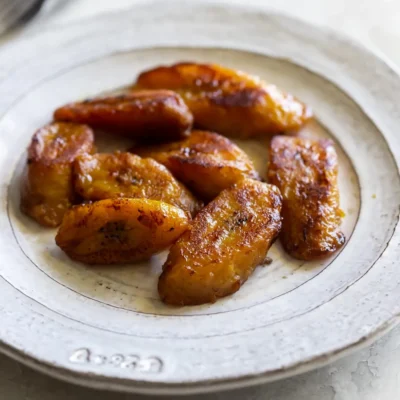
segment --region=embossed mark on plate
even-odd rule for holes
[[[154,356],[142,357],[137,354],[130,354],[126,355],[122,354],[114,354],[110,356],[106,356],[102,354],[96,354],[87,348],[82,348],[73,352],[69,359],[70,362],[76,364],[105,365],[111,365],[117,368],[128,369],[144,373],[158,373],[162,372],[164,364],[160,358]]]

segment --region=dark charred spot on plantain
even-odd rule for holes
[[[138,216],[137,221],[141,223],[143,225],[151,229],[152,229],[163,224],[165,219],[164,215],[160,212],[156,211],[150,211],[149,215],[145,213],[141,210],[137,210],[142,214]]]
[[[236,226],[240,226],[245,225],[245,224],[249,219],[249,217],[245,216],[241,216],[243,217],[240,217],[236,220],[235,225]]]
[[[233,231],[245,225],[251,219],[251,215],[239,211],[235,211],[232,215],[231,217],[224,221],[227,226],[226,229],[230,230],[228,231]]]
[[[220,91],[213,92],[213,93],[208,95],[208,97],[213,104],[224,107],[250,107],[254,106],[260,102],[265,95],[264,91],[260,89],[244,88],[245,89],[240,89],[232,93],[227,94]]]
[[[126,225],[125,221],[121,220],[119,221],[115,221],[109,222],[102,226],[98,231],[101,233],[116,232],[120,232],[125,231]]]
[[[88,225],[88,221],[90,217],[93,212],[93,207],[90,207],[90,204],[87,209],[88,210],[86,214],[81,218],[83,219],[78,220],[75,225],[79,228],[80,227],[85,227]],[[76,208],[77,209],[82,206],[78,205],[75,205],[77,206],[73,206],[72,209]]]
[[[187,158],[184,156],[176,155],[170,156],[170,161],[171,163],[175,162],[183,166],[185,165],[192,166],[197,166],[205,168],[212,168],[219,167],[217,168],[222,168],[225,166],[220,166],[216,165],[213,163],[206,161],[202,158],[198,158],[193,154],[192,153],[191,158]]]
[[[159,226],[163,224],[165,219],[165,217],[163,213],[158,211],[152,211],[151,213],[150,211],[151,218],[154,222],[155,224]]]
[[[104,225],[100,228],[98,232],[103,234],[105,240],[113,242],[118,242],[122,244],[126,238],[125,234],[126,226],[125,221],[119,220],[121,221],[115,221],[109,222]],[[103,246],[108,243],[103,241],[101,244]]]
[[[307,234],[308,232],[307,227],[303,227],[303,232],[302,230],[303,235],[303,239],[306,243],[307,239]]]
[[[116,95],[115,98],[117,100],[124,100],[128,98],[129,97],[125,94],[119,94],[121,95]]]
[[[332,187],[326,179],[324,179],[319,182],[317,182],[308,186],[304,186],[301,191],[301,196],[305,199],[309,198],[317,200],[322,200],[327,199],[331,195]]]

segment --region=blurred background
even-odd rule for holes
[[[286,13],[319,25],[324,25],[347,34],[361,41],[366,45],[384,53],[400,65],[400,0],[394,0],[199,0],[205,2],[215,2],[229,4],[244,4],[248,6],[262,7]],[[37,11],[38,5],[42,5],[39,12],[20,28],[16,29],[10,34],[1,36],[0,43],[4,43],[5,38],[16,37],[29,33],[33,30],[40,29],[45,24],[55,25],[78,21],[104,13],[111,12],[142,3],[148,2],[153,0],[36,0],[0,0],[0,31],[3,18],[1,14],[7,14],[7,9],[11,7],[17,9],[22,5],[25,12],[29,5],[34,8],[33,12],[28,13],[30,17]],[[170,0],[160,0],[166,3]],[[187,4],[193,0],[186,0]]]
[[[181,397],[185,400],[316,400],[395,400],[400,398],[400,328],[397,328],[370,347],[356,353],[323,368],[292,378],[270,384],[228,393],[221,393],[198,396]],[[243,4],[252,7],[263,8],[291,15],[314,24],[325,26],[354,38],[395,65],[400,66],[400,0],[208,0],[201,0],[205,3]],[[0,0],[0,69],[1,65],[2,48],[13,45],[14,41],[24,39],[43,29],[55,29],[59,26],[72,23],[76,24],[83,23],[85,19],[135,6],[153,0]],[[107,393],[81,388],[46,377],[0,354],[0,400],[77,400],[104,399],[123,400],[145,400],[151,397]]]

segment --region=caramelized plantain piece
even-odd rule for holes
[[[152,159],[144,158],[128,153],[116,152],[112,154],[108,153],[82,156],[77,159],[74,166],[75,180],[75,190],[86,200],[99,200],[118,197],[139,198],[145,198],[163,201],[181,208],[192,215],[200,208],[200,204],[186,188],[174,178],[172,174],[162,165]]]
[[[84,123],[96,128],[105,129],[131,137],[138,140],[176,140],[188,135],[192,126],[193,117],[185,103],[177,93],[165,90],[145,90],[121,95],[85,100],[87,101],[72,103],[57,109],[54,113],[55,120]]]
[[[160,296],[163,302],[173,305],[195,305],[216,301],[216,299],[236,292],[254,270],[256,266],[263,262],[268,250],[278,234],[281,227],[281,197],[279,191],[275,186],[245,178],[229,189],[224,190],[218,197],[199,212],[192,223],[191,229],[184,233],[171,249],[159,280],[158,288]]]
[[[75,199],[72,180],[72,162],[80,155],[93,150],[94,134],[88,126],[69,123],[55,122],[41,128],[35,133],[28,149],[28,155],[27,166],[22,179],[21,192],[21,210],[42,225],[53,227],[58,226],[61,222],[65,212],[72,204]]]
[[[297,130],[308,120],[313,116],[310,109],[292,96],[281,91],[274,85],[265,83],[258,78],[246,74],[242,72],[230,69],[214,64],[179,63],[171,66],[163,66],[143,72],[138,78],[132,90],[145,89],[169,89],[174,90],[182,96],[194,116],[195,124],[201,128],[214,131],[231,137],[246,138],[258,136],[267,136],[289,130]]]
[[[172,205],[160,201],[145,199],[137,199],[120,198],[116,199],[108,199],[88,204],[75,206],[66,213],[56,237],[56,243],[71,259],[91,264],[103,264],[130,263],[147,259],[152,255],[163,250],[172,244],[189,227],[189,219],[184,211]]]
[[[259,175],[255,170],[253,164],[246,153],[228,139],[215,133],[195,130],[188,138],[181,141],[163,144],[162,145],[134,148],[133,151],[143,156],[153,158],[160,163],[164,165],[181,181],[202,198],[207,201],[212,199],[217,196],[220,192],[244,177],[250,177],[255,179],[259,179]]]
[[[312,260],[328,256],[339,249],[344,244],[345,240],[343,233],[338,230],[343,214],[339,207],[339,193],[337,181],[338,167],[337,156],[331,140],[323,140],[319,141],[292,137],[278,136],[272,139],[270,150],[270,161],[268,175],[269,181],[280,189],[283,197],[283,224],[281,238],[284,247],[291,256],[303,260]]]

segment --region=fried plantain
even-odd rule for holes
[[[148,259],[154,254],[170,246],[189,227],[189,220],[185,212],[179,208],[163,202],[147,199],[137,199],[120,198],[116,199],[108,199],[71,208],[65,215],[56,237],[56,243],[71,259],[91,264],[102,264],[131,263]]]
[[[244,151],[228,139],[215,133],[195,130],[189,137],[181,141],[154,146],[138,147],[131,150],[143,156],[152,158],[164,165],[181,181],[200,197],[207,201],[212,199],[225,189],[244,177],[259,179],[259,175],[255,170],[253,164]]]
[[[27,165],[22,179],[21,192],[21,210],[42,225],[53,227],[58,226],[61,222],[65,211],[71,206],[75,199],[72,180],[72,162],[80,155],[93,150],[94,134],[88,126],[70,123],[54,122],[41,128],[35,133],[28,149],[28,156]]]
[[[193,117],[185,103],[177,93],[165,90],[146,90],[133,93],[129,93],[113,96],[91,99],[81,102],[71,103],[57,109],[54,113],[55,120],[84,123],[93,127],[112,131],[139,140],[176,140],[188,135],[192,126]]]
[[[192,223],[191,229],[184,233],[172,247],[159,280],[158,288],[160,296],[163,302],[173,305],[195,305],[216,301],[216,299],[236,292],[254,270],[256,266],[262,263],[266,256],[268,250],[278,234],[281,227],[281,218],[280,213],[282,201],[279,191],[275,186],[245,178],[229,189],[224,190],[218,197],[199,212]]]
[[[278,136],[272,139],[270,150],[270,161],[268,174],[269,182],[277,186],[281,191],[283,198],[283,224],[281,238],[283,246],[290,255],[300,260],[312,260],[328,256],[342,247],[346,238],[338,228],[343,214],[339,207],[339,192],[337,180],[338,170],[338,159],[332,141],[324,139],[319,141],[292,137]]]
[[[311,109],[289,94],[284,93],[275,86],[264,82],[257,78],[235,70],[230,69],[214,64],[179,63],[169,66],[162,66],[141,73],[132,89],[167,89],[174,90],[182,96],[194,116],[195,123],[198,127],[220,133],[230,137],[247,138],[258,136],[267,136],[288,130],[293,131],[297,130],[308,120],[312,117]]]
[[[86,200],[99,200],[118,197],[139,198],[145,198],[163,201],[181,208],[193,215],[200,208],[200,204],[195,198],[182,184],[175,180],[172,174],[162,165],[150,158],[144,158],[128,153],[116,152],[112,154],[108,153],[82,156],[77,159],[74,166],[75,180],[75,190]]]

